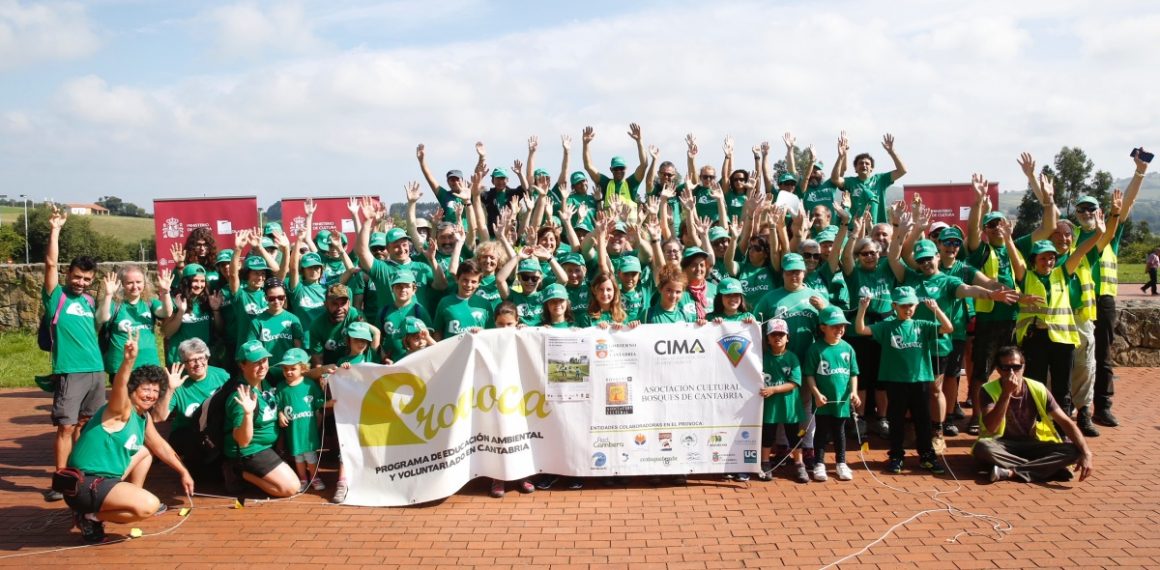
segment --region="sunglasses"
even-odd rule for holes
[[[739,177],[730,178],[732,182],[744,182],[748,180],[745,178]]]
[[[802,253],[801,255],[805,260],[812,259],[820,260],[823,257],[821,253]]]
[[[281,302],[286,300],[286,295],[268,295],[265,299],[269,302],[273,302],[277,301]]]
[[[540,276],[532,274],[523,274],[519,276],[519,280],[524,281],[529,281],[534,282],[540,280]]]
[[[349,304],[349,299],[345,298],[331,298],[326,301],[330,304],[339,307]]]
[[[875,256],[876,256],[880,253],[876,250],[865,250],[858,252],[858,255],[866,257]]]
[[[941,242],[943,246],[950,247],[962,247],[962,241],[958,240],[945,240]]]
[[[385,247],[374,247],[369,249],[372,251],[370,252],[375,253],[380,253],[385,252],[387,248]]]
[[[1022,363],[1018,364],[1001,364],[997,365],[997,369],[1010,372],[1015,371],[1022,369],[1024,365]]]
[[[986,229],[998,229],[1000,225],[1000,221],[996,221],[986,224]]]
[[[716,176],[712,175],[700,175],[700,179],[705,180],[711,180]]]
[[[1082,207],[1077,207],[1076,210],[1077,213],[1091,213],[1095,212],[1097,208],[1093,206],[1086,206]]]

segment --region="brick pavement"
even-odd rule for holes
[[[937,490],[955,507],[1006,519],[1014,528],[1004,536],[993,530],[994,520],[953,517],[945,510],[920,516],[843,567],[1027,568],[1032,567],[1160,567],[1160,483],[1150,475],[1160,470],[1160,414],[1148,389],[1160,369],[1121,369],[1116,411],[1125,425],[1094,440],[1095,476],[1087,482],[1044,485],[977,482],[967,435],[949,440],[949,465],[964,483],[908,472],[879,478],[910,493],[898,493],[879,484],[858,464],[855,482],[799,485],[782,476],[774,482],[748,484],[694,478],[687,486],[654,488],[639,484],[609,489],[592,480],[582,491],[556,490],[490,500],[479,481],[443,502],[410,508],[361,508],[330,505],[318,494],[233,510],[227,500],[198,498],[194,513],[170,534],[60,552],[47,551],[81,544],[62,503],[45,504],[38,493],[47,484],[50,460],[49,395],[29,390],[0,391],[0,528],[0,565],[27,567],[94,564],[99,567],[126,564],[172,567],[331,565],[394,568],[425,566],[461,567],[624,568],[819,567],[860,550],[898,523],[939,504],[924,494]],[[172,506],[182,504],[171,470],[157,466],[148,486]],[[146,533],[163,531],[182,520],[173,508],[167,514],[137,525]],[[885,462],[884,442],[875,438],[867,456],[871,469],[880,470]],[[123,536],[130,529],[109,524],[109,534]],[[1,557],[31,552],[36,555],[5,559]],[[333,484],[333,471],[325,472],[327,484]]]

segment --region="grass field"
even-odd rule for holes
[[[35,386],[33,376],[48,374],[51,370],[50,366],[49,353],[39,350],[34,333],[0,333],[0,387],[24,387]]]
[[[1147,276],[1144,264],[1120,264],[1118,268],[1118,280],[1122,283],[1137,283],[1142,284],[1147,282]]]
[[[153,218],[140,218],[113,216],[90,216],[92,228],[99,233],[113,236],[125,243],[136,244],[153,236],[155,230]],[[23,214],[23,208],[12,206],[0,206],[0,223],[7,224],[15,223],[18,217]],[[22,227],[17,229],[22,231]]]

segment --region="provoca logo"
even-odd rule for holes
[[[747,337],[736,335],[727,335],[718,339],[717,344],[726,356],[733,367],[737,367],[749,349],[752,343]]]

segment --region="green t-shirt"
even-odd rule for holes
[[[951,333],[951,339],[964,341],[968,338],[966,330],[968,322],[974,315],[974,299],[970,297],[956,298],[952,306],[951,311],[946,313],[955,330]],[[950,267],[939,267],[942,273],[956,277],[966,284],[973,285],[977,270],[972,266],[960,260],[956,260]]]
[[[696,322],[697,316],[694,308],[692,315],[679,304],[672,310],[668,311],[663,310],[658,303],[650,307],[647,312],[643,322],[646,324],[658,324]],[[687,308],[693,308],[689,304]]]
[[[278,410],[287,417],[288,426],[283,428],[286,448],[289,455],[299,455],[316,451],[321,448],[320,427],[321,412],[326,400],[324,392],[316,381],[310,378],[303,378],[298,384],[282,386],[277,392],[275,397]]]
[[[450,190],[442,186],[438,186],[435,193],[436,198],[444,212],[444,220],[452,223],[461,222],[461,225],[466,228],[467,223],[466,216],[461,221],[456,212],[454,206],[456,204],[464,204],[463,200],[454,195]]]
[[[710,193],[710,188],[704,186],[698,185],[693,188],[693,196],[695,200],[695,210],[699,218],[707,218],[714,222],[718,222],[720,217],[716,199]]]
[[[510,291],[509,293],[508,300],[516,305],[517,309],[519,322],[528,326],[535,326],[541,324],[543,309],[543,291],[536,291],[529,295],[520,292]]]
[[[594,319],[587,311],[580,313],[574,313],[576,322],[575,327],[582,328],[594,327],[601,323],[614,323],[611,313],[606,311],[602,312]]]
[[[455,296],[446,297],[440,302],[434,317],[434,329],[442,334],[442,338],[446,339],[467,332],[471,327],[488,328],[492,325],[492,316],[493,312],[491,303],[482,297],[473,295],[472,297],[465,299]]]
[[[678,302],[678,306],[687,313],[692,315],[692,323],[697,319],[697,302],[687,288]],[[705,314],[707,314],[713,310],[717,288],[717,284],[711,281],[706,281],[705,302],[702,307]]]
[[[850,305],[853,309],[847,314],[847,319],[851,322],[861,299],[868,296],[872,299],[866,313],[866,325],[881,321],[893,313],[891,292],[895,286],[895,276],[886,258],[880,258],[878,263],[873,270],[866,270],[856,261],[853,271],[845,275],[847,285],[850,292]],[[847,327],[847,336],[855,336],[854,327]]]
[[[803,377],[813,377],[818,390],[827,398],[828,404],[817,409],[817,414],[838,417],[850,417],[851,406],[849,402],[852,392],[851,378],[858,375],[859,371],[854,349],[842,339],[833,345],[828,344],[821,338],[808,348],[802,371]]]
[[[116,309],[116,314],[111,316],[110,321],[104,325],[110,327],[111,334],[109,345],[103,356],[106,372],[112,374],[116,372],[122,363],[124,347],[129,331],[139,332],[138,353],[133,369],[146,365],[161,365],[160,356],[158,352],[155,328],[157,321],[154,313],[162,308],[162,303],[157,299],[147,302],[142,300],[132,303],[114,301],[109,308],[110,313]]]
[[[654,289],[650,282],[646,287],[646,283],[642,280],[633,290],[629,291],[622,290],[621,297],[626,313],[626,323],[643,320],[648,308],[653,303]]]
[[[678,234],[682,224],[681,208],[679,196],[686,186],[683,182],[676,187],[676,193],[673,198],[668,199],[668,203],[672,226],[673,234]],[[659,182],[654,182],[653,188],[647,194],[649,197],[660,196],[664,186]]]
[[[371,278],[375,283],[380,307],[386,307],[394,304],[394,296],[391,284],[395,274],[402,270],[410,270],[414,275],[417,289],[415,294],[417,302],[429,310],[433,299],[440,299],[443,295],[443,291],[436,292],[431,285],[434,273],[432,268],[429,264],[412,261],[404,263],[398,263],[392,260],[385,261],[376,259],[372,265],[369,273]]]
[[[252,321],[258,315],[265,312],[268,304],[265,298],[265,292],[261,289],[251,291],[243,284],[238,290],[231,303],[233,311],[231,324],[236,332],[236,339],[245,339],[252,327]]]
[[[739,223],[743,222],[742,215],[747,199],[747,195],[744,191],[738,192],[731,190],[727,190],[724,194],[727,214],[731,220],[736,217]]]
[[[345,330],[350,323],[363,320],[359,311],[351,306],[346,317],[339,323],[332,322],[328,315],[324,315],[315,320],[308,335],[310,342],[306,351],[312,355],[322,354],[322,364],[335,364],[340,358],[348,353],[347,340]]]
[[[597,205],[597,201],[593,194],[572,192],[567,196],[566,200],[562,201],[558,188],[555,188],[549,192],[549,197],[552,202],[552,214],[558,217],[560,213],[562,204],[565,202],[571,206],[573,213],[571,221],[574,228],[582,222],[586,222],[592,227],[594,227]],[[584,218],[580,218],[578,211],[581,205],[586,206],[588,210]]]
[[[818,292],[807,287],[791,292],[783,288],[775,289],[769,293],[758,303],[753,312],[762,323],[774,318],[779,318],[785,320],[789,329],[788,348],[800,361],[804,359],[809,348],[814,342],[818,324],[818,310],[811,304],[810,299],[815,296],[821,296]]]
[[[775,387],[789,382],[799,387],[791,391],[774,395],[764,398],[763,407],[763,422],[767,424],[777,423],[786,424],[795,424],[801,421],[805,416],[801,397],[802,371],[799,360],[793,352],[787,350],[780,355],[774,355],[767,349],[763,356],[763,379],[765,387]]]
[[[407,317],[414,317],[418,318],[430,326],[433,322],[427,310],[413,300],[403,307],[392,307],[391,311],[387,312],[382,320],[382,350],[391,360],[396,361],[404,357],[407,353],[403,345],[404,335],[401,330],[403,323]]]
[[[910,319],[903,321],[892,319],[870,325],[871,337],[882,346],[880,363],[878,372],[880,381],[885,382],[915,383],[933,381],[932,360],[936,353],[939,325],[933,321]]]
[[[798,193],[803,203],[803,207],[807,213],[811,213],[816,206],[823,205],[833,214],[833,205],[836,197],[840,197],[842,190],[835,186],[831,180],[827,179],[817,185],[809,185],[808,178],[806,178],[798,185]]]
[[[856,176],[844,178],[844,190],[850,193],[851,199],[851,215],[860,215],[867,204],[872,204],[870,211],[876,224],[888,222],[885,200],[886,189],[894,183],[890,172],[873,174],[865,182]]]
[[[376,363],[376,360],[368,349],[360,354],[352,355],[348,354],[338,359],[336,364],[340,366],[344,364],[349,364],[353,365],[357,364]]]
[[[741,283],[747,307],[753,308],[771,291],[776,288],[774,281],[774,273],[768,262],[760,265],[753,265],[747,257],[743,258],[739,263],[737,278]]]
[[[254,340],[260,341],[271,354],[270,359],[271,375],[280,377],[280,369],[277,369],[277,364],[282,358],[286,351],[302,344],[305,334],[300,321],[293,313],[284,310],[276,315],[267,311],[262,313],[254,318],[249,331],[243,342]]]
[[[290,300],[293,312],[298,318],[304,329],[308,330],[315,319],[325,314],[326,287],[320,282],[309,284],[300,281],[298,285],[290,294]],[[357,274],[352,280],[360,278]]]
[[[322,276],[320,280],[324,287],[340,282],[340,278],[346,271],[345,265],[341,257],[337,258],[333,258],[329,257],[327,252],[319,252],[323,262],[323,269]],[[355,301],[354,297],[365,294],[362,281],[352,277],[346,284],[350,292],[352,302]]]
[[[52,329],[54,341],[52,355],[52,374],[63,374],[85,372],[98,372],[104,369],[102,358],[98,345],[95,323],[94,308],[91,297],[84,295],[74,295],[59,285],[48,294],[42,293],[42,300],[44,307],[44,313],[50,324],[63,294],[64,298],[57,323]]]
[[[190,302],[181,317],[181,322],[176,332],[165,341],[166,351],[166,362],[171,364],[180,361],[178,349],[181,342],[193,338],[201,339],[207,346],[214,347],[213,320],[213,313],[209,306],[196,302]],[[228,311],[224,306],[220,311]],[[226,313],[221,313],[224,318]]]
[[[481,278],[480,283],[474,295],[488,302],[493,310],[503,301],[498,289],[495,274],[491,274]],[[449,298],[457,298],[457,295],[447,295],[435,306],[438,307],[445,300]]]
[[[928,277],[916,272],[907,269],[905,284],[914,288],[919,301],[914,317],[916,319],[938,322],[932,311],[922,303],[927,299],[934,299],[942,311],[950,318],[955,311],[961,300],[955,294],[964,281],[952,275],[940,272]],[[952,334],[938,335],[938,356],[947,356],[952,350]]]
[[[975,251],[970,252],[967,262],[980,271],[984,271],[984,267],[993,248],[998,261],[998,274],[997,279],[1006,289],[1015,289],[1014,278],[1006,246],[992,246],[983,240]],[[1014,321],[1018,310],[1017,305],[1008,305],[1004,303],[995,303],[993,309],[989,312],[976,312],[977,320],[982,321]]]
[[[724,322],[739,322],[745,320],[746,318],[755,319],[753,313],[746,311],[736,313],[732,315],[728,315],[723,312],[717,312],[715,311],[710,313],[706,316],[706,320],[710,322],[720,318]]]
[[[229,380],[229,374],[223,369],[209,365],[204,378],[196,381],[188,379],[174,391],[169,403],[170,419],[172,420],[171,431],[188,428],[198,429],[200,407]]]
[[[111,433],[103,428],[100,421],[108,404],[101,406],[94,415],[92,420],[86,423],[67,460],[67,466],[78,469],[88,475],[119,479],[125,474],[131,459],[144,445],[147,419],[135,411],[131,413],[127,422],[119,431]]]
[[[229,458],[246,457],[272,447],[277,439],[276,425],[278,420],[278,411],[275,390],[264,380],[257,389],[251,388],[257,396],[256,406],[252,415],[253,436],[248,446],[240,447],[233,434],[234,429],[242,426],[245,419],[245,413],[242,407],[234,397],[227,398],[226,406],[225,433],[223,454]],[[238,379],[244,384],[244,380]]]

